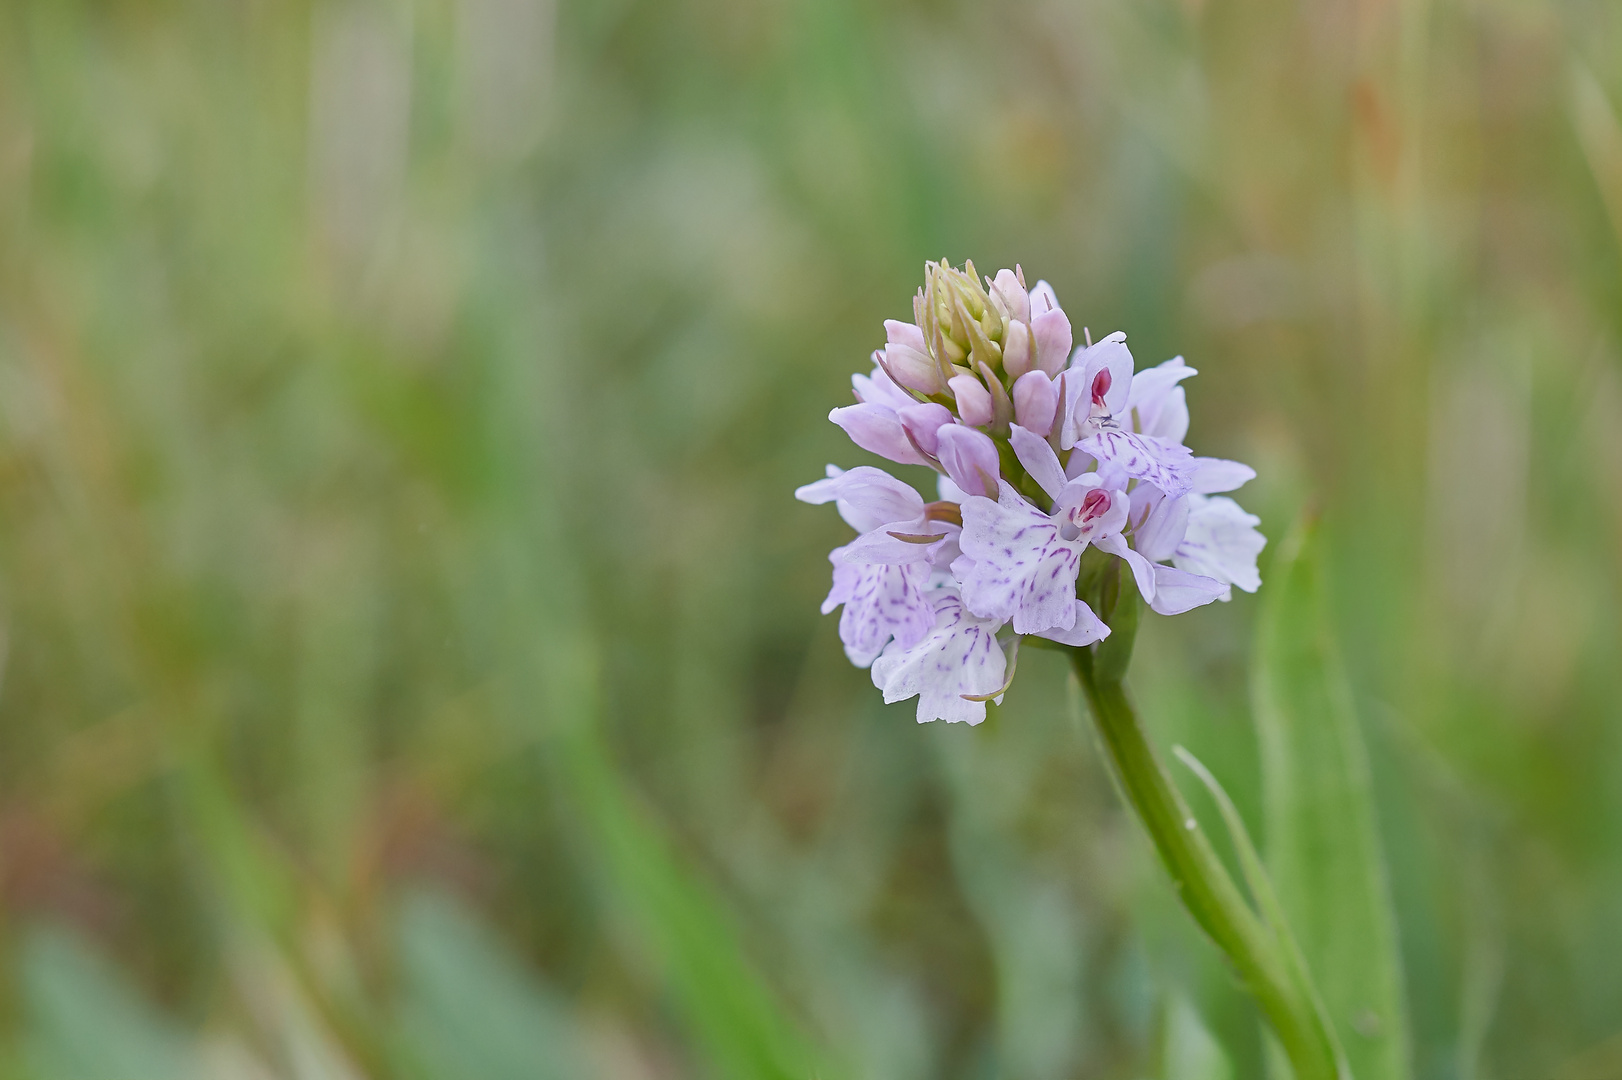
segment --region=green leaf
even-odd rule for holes
[[[569,773],[590,824],[614,896],[671,989],[687,1026],[722,1076],[742,1080],[802,1080],[832,1076],[827,1064],[778,1003],[777,995],[749,959],[720,898],[681,861],[650,813],[634,798],[595,735],[588,728],[568,740]]]
[[[581,1060],[568,1004],[542,983],[518,958],[516,952],[451,895],[437,891],[412,892],[403,902],[396,928],[403,986],[397,1021],[399,1037],[426,1075],[447,1080],[573,1080],[590,1075]]]
[[[34,1073],[41,1077],[120,1077],[132,1080],[181,1080],[198,1075],[187,1037],[177,1025],[159,1011],[113,966],[76,932],[48,925],[29,931],[22,945],[19,968],[27,1018],[26,1055]]]
[[[1159,1075],[1162,1080],[1234,1080],[1233,1065],[1220,1044],[1207,1028],[1191,1002],[1181,993],[1173,993],[1166,998],[1159,1048]]]
[[[1403,1080],[1410,1075],[1409,1043],[1395,925],[1370,792],[1367,762],[1351,694],[1328,624],[1316,527],[1304,521],[1293,530],[1273,564],[1259,631],[1252,687],[1261,758],[1267,863],[1276,892],[1357,1080]]]
[[[714,1065],[714,1075],[732,1080],[830,1080],[837,1075],[823,1050],[795,1022],[776,991],[750,957],[724,900],[681,855],[650,809],[640,800],[613,758],[598,727],[597,658],[593,645],[577,639],[557,642],[548,652],[548,711],[560,730],[550,745],[570,802],[578,810],[611,902],[653,964],[698,1048]]]

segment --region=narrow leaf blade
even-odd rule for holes
[[[1357,1080],[1405,1080],[1412,1074],[1395,924],[1376,827],[1365,753],[1350,692],[1326,618],[1320,552],[1314,524],[1299,523],[1275,560],[1260,626],[1252,686],[1261,757],[1268,868],[1279,899]]]

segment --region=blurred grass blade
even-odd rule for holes
[[[603,867],[611,880],[615,902],[622,904],[659,965],[692,1032],[722,1076],[739,1080],[799,1080],[831,1076],[810,1044],[780,1009],[775,994],[749,961],[732,928],[734,922],[711,891],[684,867],[649,815],[634,801],[593,730],[586,728],[568,736],[569,765],[577,793],[587,811]]]
[[[1402,1080],[1410,1075],[1409,1044],[1395,926],[1369,789],[1367,762],[1349,690],[1328,626],[1315,525],[1298,522],[1275,560],[1260,624],[1252,687],[1261,756],[1268,867],[1277,895],[1357,1080]]]
[[[404,986],[397,1020],[399,1041],[411,1051],[421,1072],[435,1080],[581,1080],[592,1075],[582,1064],[568,1005],[548,990],[474,914],[447,893],[424,891],[410,894],[403,902],[396,929]]]
[[[1233,1064],[1220,1044],[1209,1031],[1191,1002],[1181,993],[1173,993],[1166,999],[1159,1048],[1159,1068],[1156,1074],[1163,1080],[1234,1080]]]
[[[641,804],[609,752],[596,721],[599,711],[596,689],[598,664],[593,648],[577,639],[559,638],[547,652],[549,705],[560,731],[554,741],[571,801],[584,813],[586,832],[611,896],[651,954],[690,1031],[721,1077],[739,1080],[830,1080],[835,1074],[827,1060],[786,1014],[775,991],[749,959],[734,929],[736,921],[713,891],[685,864],[646,808]]]
[[[55,926],[33,929],[24,940],[19,966],[28,1023],[26,1039],[27,1059],[38,1077],[118,1077],[130,1080],[180,1080],[198,1075],[189,1044],[181,1030],[152,1006],[126,978],[76,933]]]
[[[1583,153],[1600,193],[1619,244],[1622,244],[1622,125],[1605,91],[1589,69],[1579,62],[1573,62],[1569,74],[1570,112]]]
[[[297,872],[233,791],[225,772],[195,747],[177,772],[176,804],[184,822],[218,934],[232,960],[228,968],[237,995],[256,1004],[254,1012],[261,1034],[311,1075],[338,1077],[382,1074],[389,1057],[372,1003],[330,964],[323,971],[310,963],[299,912],[302,897]]]

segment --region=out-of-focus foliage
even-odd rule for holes
[[[1622,915],[1622,341],[1622,9],[1585,0],[1019,0],[998,4],[832,0],[15,0],[0,7],[0,994],[0,1076],[298,1077],[1100,1077],[1261,1075],[1257,1020],[1178,909],[1073,714],[1062,662],[1031,649],[1008,701],[982,729],[915,727],[908,705],[886,710],[816,612],[841,525],[788,494],[831,462],[866,461],[824,417],[909,299],[927,257],[1025,266],[1095,333],[1124,329],[1140,362],[1189,357],[1197,450],[1255,462],[1262,475],[1242,495],[1276,541],[1303,504],[1322,511],[1330,612],[1366,744],[1398,932],[1416,1078],[1622,1074],[1622,973],[1607,946]],[[1163,744],[1183,742],[1220,777],[1266,848],[1266,820],[1246,676],[1258,599],[1243,597],[1143,631],[1132,683]]]
[[[1312,977],[1353,1074],[1366,1080],[1403,1080],[1410,1075],[1411,1053],[1390,891],[1377,832],[1366,753],[1351,696],[1325,616],[1320,552],[1315,528],[1304,523],[1287,533],[1276,556],[1257,636],[1252,699],[1261,763],[1264,816],[1268,839],[1267,871],[1289,930]]]

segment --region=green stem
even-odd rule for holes
[[[1117,665],[1096,664],[1092,651],[1074,648],[1070,654],[1100,735],[1124,794],[1151,837],[1185,907],[1228,958],[1270,1022],[1298,1080],[1338,1080],[1336,1054],[1310,1000],[1293,985],[1276,940],[1247,903],[1157,757],[1119,676],[1109,677]]]

